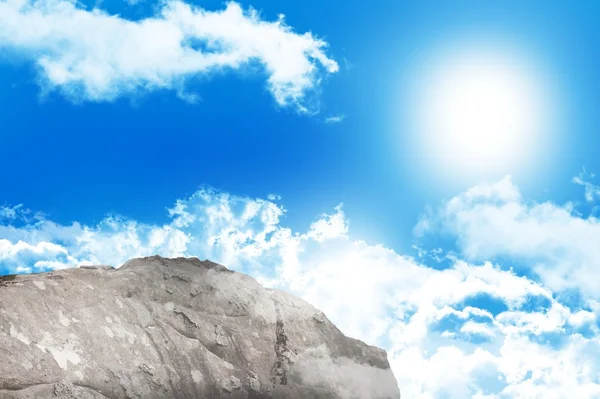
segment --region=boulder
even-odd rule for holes
[[[319,311],[306,302],[283,291],[264,288],[249,276],[231,271],[219,264],[194,258],[169,259],[155,256],[130,260],[118,269],[105,266],[60,270],[47,273],[0,277],[0,398],[267,398],[378,399],[399,398],[400,394],[385,351],[345,336]]]

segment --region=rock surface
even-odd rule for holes
[[[131,260],[118,269],[104,266],[62,270],[43,274],[0,277],[0,398],[336,398],[379,399],[400,397],[396,381],[390,368],[385,351],[344,336],[323,314],[304,301],[284,292],[264,288],[249,276],[231,271],[218,264],[193,258],[167,259],[155,256]]]

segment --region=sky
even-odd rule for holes
[[[316,2],[259,2],[116,0],[0,0],[0,274],[33,273],[88,264],[120,265],[130,258],[155,254],[207,258],[254,277],[263,284],[291,291],[325,312],[345,334],[386,349],[403,398],[600,398],[600,284],[596,276],[600,265],[599,174],[600,77],[599,8],[594,2],[442,1]]]

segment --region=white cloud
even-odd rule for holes
[[[484,335],[490,337],[494,337],[495,333],[493,329],[489,327],[489,325],[485,323],[480,323],[472,321],[468,321],[460,328],[460,332],[470,334],[477,334]]]
[[[335,209],[336,213],[329,215],[325,214],[318,220],[312,223],[306,236],[320,243],[326,240],[334,238],[345,238],[349,227],[344,214],[342,211],[342,205],[338,205]]]
[[[342,114],[338,115],[335,115],[328,117],[325,119],[325,123],[330,124],[341,123],[346,117],[346,115]]]
[[[231,1],[222,11],[210,11],[173,0],[165,1],[155,16],[135,21],[109,14],[97,8],[86,10],[78,3],[68,0],[6,0],[0,2],[0,47],[10,48],[35,62],[39,69],[41,82],[46,90],[58,90],[73,100],[109,101],[118,97],[155,89],[173,89],[185,96],[189,96],[185,89],[186,83],[190,78],[241,69],[253,63],[260,63],[266,71],[268,88],[280,106],[295,105],[300,111],[310,111],[310,93],[315,91],[324,75],[338,71],[338,64],[325,54],[326,42],[309,33],[297,34],[283,21],[283,16],[272,22],[262,20],[254,9],[243,10],[239,4]]]
[[[66,254],[67,252],[65,248],[55,244],[47,242],[40,242],[35,245],[31,245],[23,241],[19,241],[15,244],[12,244],[9,240],[2,239],[0,242],[0,259],[12,258],[23,252],[29,252],[36,255],[47,253],[59,253]]]
[[[562,206],[549,202],[537,203],[525,201],[520,194],[518,189],[508,177],[495,184],[479,186],[451,199],[438,210],[428,212],[419,223],[416,232],[422,235],[440,229],[456,238],[457,243],[462,252],[470,260],[480,260],[501,257],[509,257],[515,261],[526,262],[551,290],[560,291],[571,289],[580,289],[591,297],[597,297],[600,292],[600,280],[596,279],[597,267],[600,262],[600,246],[597,241],[600,236],[600,224],[596,218],[592,216],[585,218],[576,213],[570,203]]]
[[[585,197],[588,202],[592,202],[600,198],[600,185],[595,185],[588,180],[593,178],[596,176],[587,172],[584,167],[582,172],[577,176],[573,178],[573,182],[577,184],[582,185],[585,189]]]
[[[22,204],[20,204],[12,207],[4,206],[0,206],[0,218],[12,219],[16,218],[17,215],[22,207]]]
[[[404,398],[525,397],[561,398],[570,397],[592,398],[600,394],[597,317],[600,305],[583,290],[583,299],[576,306],[564,304],[550,286],[487,261],[478,262],[455,259],[446,266],[437,263],[432,267],[380,245],[369,244],[353,236],[349,222],[341,206],[315,220],[306,231],[295,231],[280,224],[286,209],[270,200],[242,197],[204,188],[187,198],[178,200],[168,211],[172,221],[164,226],[142,223],[112,215],[96,226],[58,225],[41,216],[17,228],[18,217],[0,225],[6,255],[37,252],[34,258],[4,257],[0,266],[15,271],[88,263],[120,264],[131,257],[159,253],[169,256],[192,255],[215,260],[237,270],[249,273],[265,284],[286,289],[301,296],[322,310],[344,333],[386,348]],[[546,223],[564,225],[564,221],[576,217],[562,207],[550,204],[527,204],[509,179],[498,184],[475,188],[449,201],[440,212],[431,210],[426,231],[442,226],[448,231],[460,232],[460,241],[472,259],[500,252],[502,247],[487,248],[496,241],[489,237],[478,243],[470,242],[481,231],[472,231],[471,220],[497,221],[495,209],[500,209],[500,215],[519,215],[516,221],[530,223],[542,214]],[[503,305],[495,309],[486,305],[486,300],[499,302]],[[514,242],[500,236],[500,242],[510,246]],[[532,301],[541,301],[545,306],[531,306]],[[503,232],[500,228],[492,229],[487,234]],[[558,233],[554,242],[562,242]]]

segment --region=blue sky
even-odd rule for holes
[[[404,397],[598,397],[600,364],[589,349],[598,343],[599,288],[593,278],[600,262],[596,205],[600,197],[598,139],[600,92],[597,6],[590,2],[575,6],[557,2],[382,1],[373,6],[355,2],[164,2],[111,0],[95,2],[0,0],[0,166],[4,172],[0,192],[0,273],[35,272],[90,263],[121,264],[130,257],[154,254],[208,257],[271,285],[290,290],[324,310],[347,334],[386,347]],[[558,359],[572,359],[554,368],[545,365]],[[359,303],[353,294],[358,288],[366,293]],[[443,376],[449,364],[461,372]]]

